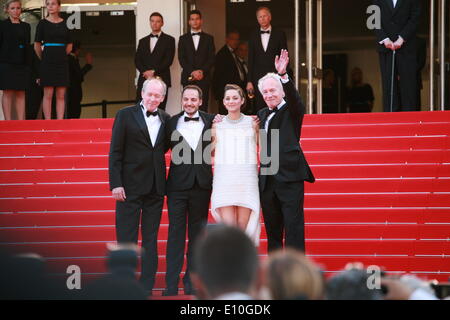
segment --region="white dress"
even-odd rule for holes
[[[241,119],[233,121],[224,116],[223,121],[216,123],[216,143],[214,165],[213,186],[211,200],[211,213],[216,222],[221,223],[221,218],[217,211],[218,208],[226,206],[236,206],[245,207],[251,209],[251,213],[247,227],[245,231],[258,247],[261,227],[260,224],[260,202],[258,184],[257,157],[257,149],[255,133],[253,126],[253,120],[251,116],[242,115]]]

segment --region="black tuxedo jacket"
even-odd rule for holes
[[[148,130],[140,104],[135,106],[127,107],[120,110],[117,114],[113,126],[109,157],[109,173],[110,189],[118,187],[124,187],[126,194],[143,195],[150,193],[153,186],[155,180],[157,195],[165,195],[165,182],[166,174],[165,153],[169,147],[166,145],[165,128],[170,116],[162,110],[158,109],[159,117],[161,121],[161,126],[154,146],[152,145]]]
[[[261,142],[261,153],[272,156],[271,129],[277,129],[279,133],[279,169],[274,175],[275,179],[282,182],[288,182],[303,181],[314,182],[315,178],[305,158],[299,143],[301,134],[301,130],[305,109],[298,92],[295,88],[291,80],[282,86],[285,92],[285,105],[274,115],[269,123],[269,132],[267,136],[267,144]],[[261,130],[265,130],[264,128],[266,120],[269,114],[269,107],[258,110],[257,114],[261,122],[260,124]],[[266,185],[267,175],[260,174],[259,179],[259,187],[262,192]],[[261,163],[261,167],[268,167],[271,165]]]
[[[244,67],[242,67],[244,74],[244,81],[241,80],[238,68],[235,60],[227,45],[225,45],[220,49],[216,55],[215,62],[215,68],[213,76],[213,90],[216,100],[222,100],[224,95],[224,88],[226,84],[236,84],[245,89],[247,82],[245,71]]]
[[[205,148],[211,144],[211,135],[204,132],[211,129],[214,116],[199,110],[199,114],[204,124],[202,135],[195,151],[194,151],[176,128],[179,118],[183,116],[184,112],[179,113],[170,119],[166,128],[166,138],[172,150],[171,162],[167,182],[167,192],[176,191],[181,191],[191,189],[197,180],[200,187],[204,189],[212,189],[212,168],[211,164],[210,153],[206,152],[207,164],[203,156]],[[190,163],[184,163],[178,164],[174,163],[174,157],[183,157],[185,149],[190,151]],[[198,158],[202,160],[198,164],[194,164],[194,153],[196,153]],[[172,140],[176,135],[176,138],[173,142]],[[177,151],[178,147],[180,151]]]
[[[179,37],[178,52],[178,56],[179,62],[182,67],[181,84],[184,86],[189,84],[188,79],[193,70],[202,70],[204,75],[202,82],[206,82],[209,81],[209,73],[214,64],[215,52],[214,40],[213,36],[203,32],[201,33],[198,48],[196,51],[193,40],[190,32],[189,32]]]
[[[155,75],[161,77],[169,88],[171,85],[171,81],[170,66],[172,65],[175,53],[175,38],[162,32],[154,48],[153,52],[150,52],[150,35],[147,36],[139,40],[138,47],[135,56],[135,64],[140,73],[138,82],[141,86],[145,80],[143,73],[148,70],[155,70]]]
[[[275,58],[276,55],[280,55],[282,49],[287,49],[287,42],[285,33],[282,30],[272,27],[268,44],[267,51],[264,50],[261,40],[260,28],[257,28],[251,35],[249,41],[248,68],[248,79],[257,85],[258,80],[269,72],[276,72],[274,64]],[[292,71],[289,66],[287,72],[292,76]]]
[[[393,6],[393,0],[374,0],[372,4],[379,6],[381,10],[381,29],[375,29],[378,44],[376,49],[381,52],[392,51],[383,45],[379,44],[379,42],[387,38],[394,42],[401,36],[405,41],[401,49],[404,51],[415,51],[417,46],[416,35],[421,13],[421,5],[419,0],[398,0],[395,9]]]

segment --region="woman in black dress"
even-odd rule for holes
[[[11,120],[12,101],[15,97],[15,103],[17,118],[19,120],[25,120],[25,90],[28,84],[30,72],[29,61],[30,25],[19,20],[22,10],[20,0],[8,0],[5,5],[5,11],[10,18],[0,22],[0,90],[3,90],[2,104],[5,120]]]
[[[65,94],[70,82],[69,77],[68,55],[72,49],[72,43],[69,30],[66,25],[66,22],[60,16],[61,0],[46,0],[46,6],[48,13],[47,17],[39,22],[36,30],[35,49],[36,53],[41,60],[40,71],[40,85],[44,88],[43,109],[45,119],[51,119],[51,110],[53,93],[56,91],[56,107],[57,119],[63,119],[65,108]]]

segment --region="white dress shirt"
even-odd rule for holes
[[[154,49],[158,40],[161,35],[161,30],[158,34],[157,32],[158,38],[154,37],[150,37],[150,50],[152,53]]]
[[[271,113],[267,118],[265,124],[264,129],[265,127],[266,132],[268,132],[268,128],[270,120],[275,116],[275,113]],[[286,102],[283,98],[281,102],[277,107],[277,109],[280,110]],[[289,80],[289,78],[286,79],[280,78],[283,84],[288,82]]]
[[[393,2],[393,6],[395,9],[397,2],[397,0],[392,0]]]
[[[196,149],[202,133],[204,126],[202,119],[199,115],[198,111],[191,117],[195,118],[198,117],[200,121],[188,121],[186,122],[184,118],[189,116],[185,113],[178,119],[177,126],[178,131],[183,137],[187,142],[192,149],[192,151]]]
[[[161,126],[161,121],[159,117],[160,116],[149,116],[148,118],[146,114],[147,110],[141,101],[141,109],[143,113],[144,118],[147,125],[148,130],[152,145],[154,146]]]
[[[200,39],[200,35],[192,35],[192,37],[195,49],[196,51],[198,48],[199,43]],[[201,30],[197,31],[194,33],[202,32]],[[191,30],[191,35],[194,31]]]
[[[270,33],[264,33],[265,34],[260,34],[261,38],[261,40],[264,51],[267,51],[267,49],[270,37]],[[261,31],[270,31],[271,33],[272,27],[270,26],[269,28],[264,30],[262,29],[259,30]]]

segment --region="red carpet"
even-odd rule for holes
[[[342,114],[305,116],[301,144],[317,179],[315,184],[306,184],[305,212],[307,252],[330,275],[344,267],[347,262],[360,261],[367,265],[382,265],[388,272],[397,273],[411,272],[425,278],[447,281],[450,275],[450,112],[413,112],[409,113]],[[115,242],[114,223],[114,204],[108,188],[108,154],[112,119],[90,119],[84,120],[38,121],[0,121],[0,247],[18,252],[36,252],[45,257],[52,273],[64,276],[67,267],[72,264],[80,266],[85,280],[95,278],[105,272],[105,242]],[[159,236],[160,261],[155,289],[164,289],[165,255],[168,224],[166,204]],[[266,235],[263,227],[261,256],[266,256]]]

